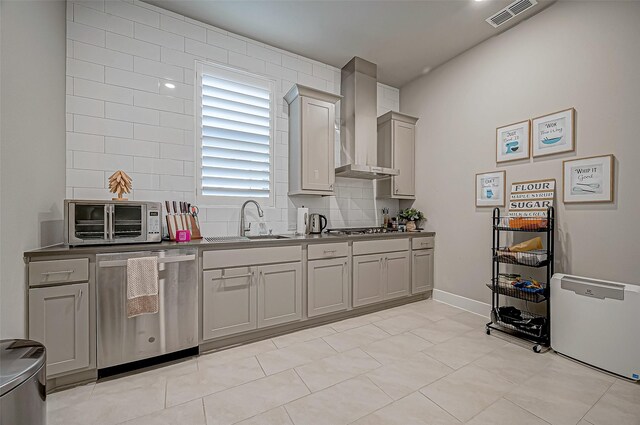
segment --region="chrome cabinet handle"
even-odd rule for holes
[[[72,270],[54,271],[46,272],[42,272],[41,275],[46,276],[48,276],[58,274],[71,274],[75,272],[76,271],[72,269]]]
[[[248,273],[240,275],[227,276],[223,275],[219,277],[214,277],[211,279],[212,281],[219,280],[225,280],[237,278],[253,277],[254,276],[254,272],[250,272],[252,273]]]
[[[79,309],[81,305],[83,295],[83,291],[81,288],[79,291],[78,302],[78,306],[77,308]]]
[[[324,250],[324,252],[323,250],[324,254],[331,254],[336,252],[336,250]]]

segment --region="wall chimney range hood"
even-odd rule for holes
[[[355,56],[342,68],[341,77],[341,126],[340,166],[336,168],[335,173],[337,177],[343,177],[373,180],[398,175],[399,171],[395,169],[378,166],[377,159],[377,65]]]

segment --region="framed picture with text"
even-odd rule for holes
[[[567,160],[563,161],[563,198],[565,203],[608,202],[613,202],[614,184],[614,164],[615,160],[613,155],[605,155],[592,157]]]
[[[505,206],[505,201],[506,191],[505,187],[506,173],[505,171],[495,171],[497,172],[492,172],[476,174],[475,189],[476,203],[476,207],[488,207]]]
[[[566,152],[570,152],[575,150],[575,137],[574,124],[575,108],[565,110],[535,118],[531,120],[532,134],[532,153],[533,157],[537,157]]]
[[[528,159],[530,155],[530,120],[504,126],[496,129],[496,162],[501,163],[518,160]]]

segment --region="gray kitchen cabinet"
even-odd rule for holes
[[[202,333],[205,340],[256,329],[257,325],[257,287],[255,281],[257,277],[257,267],[238,267],[226,269],[211,270],[203,272],[203,305],[202,320],[203,324]]]
[[[380,166],[398,169],[399,175],[376,181],[377,189],[377,196],[381,198],[402,199],[415,199],[415,125],[418,119],[407,115],[391,111],[378,118],[378,161]]]
[[[302,319],[302,268],[300,262],[261,266],[257,269],[259,273],[257,290],[258,302],[258,328],[265,327],[296,321]]]
[[[307,268],[307,298],[308,316],[313,317],[334,312],[347,310],[348,306],[349,277],[349,268],[347,258],[333,258],[309,261]]]
[[[335,105],[341,96],[297,84],[290,89],[284,98],[289,105],[289,195],[329,195],[333,194],[335,179]]]
[[[408,296],[410,292],[410,284],[411,280],[410,275],[410,261],[408,251],[388,253],[384,255],[384,263],[386,278],[386,282],[385,299],[391,299],[406,296]]]
[[[384,254],[370,254],[372,255],[353,256],[353,306],[357,307],[379,302],[383,301],[385,296],[385,291],[386,277],[383,272],[383,264]]]
[[[47,350],[47,377],[88,367],[90,363],[89,300],[89,283],[82,283],[29,289],[29,338],[44,344]]]
[[[353,306],[357,307],[409,295],[410,285],[410,274],[409,255],[408,251],[406,251],[353,256]]]
[[[433,275],[434,271],[433,267],[434,263],[434,249],[421,249],[412,252],[412,294],[421,293],[433,289]]]

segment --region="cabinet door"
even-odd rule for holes
[[[424,250],[418,250],[413,252],[412,277],[412,293],[414,294],[424,292],[433,288],[433,249],[426,249]]]
[[[353,306],[357,307],[379,302],[384,300],[384,284],[385,278],[383,275],[383,261],[384,255],[376,254],[371,255],[353,256]]]
[[[302,189],[307,190],[333,191],[335,176],[334,157],[335,135],[335,105],[329,102],[303,97],[302,102]]]
[[[308,316],[311,317],[334,312],[346,310],[348,306],[349,275],[348,260],[345,258],[337,258],[335,259],[308,261],[308,294]]]
[[[386,279],[386,284],[385,299],[391,299],[409,295],[411,278],[410,280],[410,271],[409,254],[408,250],[403,252],[390,253],[384,254],[384,264]]]
[[[202,318],[203,339],[206,340],[245,331],[256,329],[256,307],[257,293],[255,281],[256,277],[256,269],[249,267],[235,268],[205,271],[203,275],[203,314]]]
[[[393,177],[393,195],[398,195],[415,196],[415,125],[393,120],[393,168],[400,169],[400,175]]]
[[[258,288],[258,327],[265,327],[300,320],[302,316],[302,287],[301,262],[290,263],[278,264],[259,267]]]
[[[29,338],[45,344],[47,352],[47,376],[50,376],[79,369],[88,367],[90,343],[89,336],[89,296],[88,283],[29,289]]]

